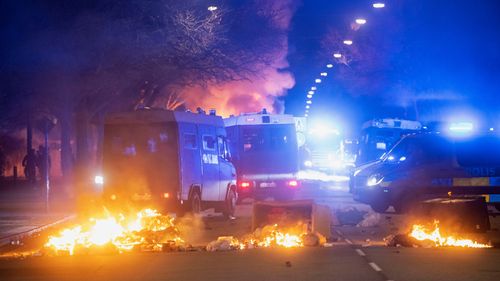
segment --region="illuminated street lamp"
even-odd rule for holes
[[[312,104],[312,101],[311,100],[307,100],[306,102],[308,105]]]
[[[362,25],[366,24],[367,20],[366,22],[366,19],[361,18],[357,18],[355,21],[357,24]]]
[[[385,4],[380,2],[375,2],[377,3],[373,3],[373,7],[378,9],[386,7],[385,6]]]
[[[314,91],[318,88],[316,86],[312,86],[311,89],[313,91]]]
[[[313,95],[309,94],[308,93],[307,98],[311,99],[309,98],[312,98],[312,96]]]
[[[212,12],[218,9],[218,7],[216,6],[210,6],[206,9],[211,12]]]
[[[314,93],[314,91],[310,90],[312,91],[308,91],[308,94],[313,95]]]
[[[308,109],[310,108],[310,105],[306,105],[305,108]]]
[[[343,56],[339,53],[335,53],[333,54],[334,58],[337,58],[338,59],[342,57]]]
[[[322,72],[321,71],[320,76],[326,77],[328,75],[327,72]]]
[[[333,64],[327,64],[326,67],[329,68],[333,68]]]
[[[353,41],[351,40],[345,40],[342,42],[346,45],[352,45],[353,43]]]
[[[316,80],[315,78],[315,83],[321,83],[321,79],[317,78]]]

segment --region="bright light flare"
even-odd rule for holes
[[[310,95],[313,95],[315,92],[311,90],[312,91],[308,91],[309,96]]]
[[[209,6],[207,9],[207,10],[212,12],[217,10],[219,8],[216,6]]]
[[[309,98],[312,98],[313,95],[309,94],[308,93],[307,98],[311,99]]]
[[[321,71],[320,76],[326,77],[328,74],[327,72],[322,72]]]
[[[316,80],[315,78],[315,83],[320,83],[323,81],[321,79],[317,78]]]
[[[317,87],[316,86],[312,86],[311,89],[313,91],[317,90]]]
[[[474,127],[472,123],[468,122],[455,122],[457,123],[452,123],[449,128],[450,131],[454,132],[465,133],[472,132]]]
[[[353,44],[353,41],[351,40],[344,40],[343,42],[344,44],[349,46]]]
[[[357,24],[362,25],[366,24],[367,23],[366,19],[361,18],[357,18],[355,21]]]
[[[104,183],[104,177],[100,175],[96,175],[94,178],[94,183],[97,185],[103,185]]]
[[[385,4],[381,2],[375,2],[377,3],[373,3],[372,7],[373,5],[373,7],[378,9],[386,7],[385,6]]]
[[[333,64],[327,64],[326,67],[329,68],[333,68]]]
[[[338,59],[342,57],[343,56],[339,53],[335,53],[333,54],[334,58],[337,58]]]
[[[420,241],[429,241],[434,242],[436,247],[456,247],[479,248],[491,248],[491,245],[479,243],[470,239],[466,239],[454,236],[443,236],[440,232],[437,222],[435,222],[433,230],[429,230],[422,225],[417,224],[413,225],[412,230],[410,236]]]

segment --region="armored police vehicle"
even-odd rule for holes
[[[187,211],[198,212],[203,209],[212,207],[232,217],[237,198],[235,169],[230,160],[230,155],[226,139],[226,131],[221,117],[212,112],[209,116],[202,111],[198,113],[162,110],[140,110],[133,112],[119,113],[108,115],[105,121],[103,152],[103,169],[104,193],[107,199],[124,204],[123,202],[137,204],[141,202],[145,204],[182,213]]]
[[[356,165],[359,166],[363,164],[378,160],[382,155],[391,149],[394,144],[400,140],[402,136],[421,131],[422,127],[421,123],[417,121],[399,119],[385,118],[383,119],[376,119],[365,122],[362,127],[362,131],[358,147],[358,154],[356,160]]]
[[[393,206],[397,212],[407,211],[416,201],[449,196],[485,196],[488,201],[498,207],[500,200],[500,136],[492,133],[478,135],[460,136],[452,136],[442,133],[422,133],[405,136],[379,161],[358,168],[351,179],[350,186],[355,200],[369,204],[376,212],[384,212],[389,206]]]
[[[296,130],[294,116],[282,114],[268,114],[264,109],[261,113],[245,114],[224,119],[234,163],[238,174],[238,193],[241,199],[248,197],[259,199],[271,197],[277,200],[287,200],[292,199],[295,191],[299,186],[299,182],[296,177],[298,172],[299,162]]]

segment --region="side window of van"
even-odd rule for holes
[[[210,135],[204,135],[203,138],[203,149],[206,150],[215,150],[216,146],[216,141],[214,136]]]
[[[194,134],[188,133],[184,133],[183,138],[184,136],[184,148],[189,149],[195,149],[197,148],[196,135]]]
[[[220,136],[218,136],[217,141],[218,139],[219,157],[220,157],[228,161],[230,161],[230,154],[227,142],[225,138]]]

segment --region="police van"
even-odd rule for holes
[[[500,136],[492,133],[477,135],[463,135],[457,136],[440,133],[419,133],[405,136],[387,153],[378,161],[359,167],[351,177],[350,188],[355,200],[369,204],[376,212],[384,212],[391,205],[398,212],[406,212],[416,201],[449,196],[456,196],[481,195],[486,197],[486,201],[494,204],[498,209],[500,200]]]
[[[228,216],[232,216],[237,198],[235,169],[231,162],[223,120],[213,112],[208,115],[201,110],[197,113],[162,110],[139,110],[134,112],[116,113],[106,117],[104,131],[103,158],[104,195],[107,199],[124,204],[128,203],[137,204],[143,203],[167,210],[182,213],[188,211],[196,213],[204,209],[213,207]]]
[[[299,160],[296,127],[296,121],[293,116],[284,114],[268,114],[266,109],[259,113],[242,114],[224,119],[234,163],[238,174],[238,183],[237,188],[240,199],[247,198],[263,199],[267,197],[272,197],[277,200],[289,200],[293,198],[294,194],[301,184],[297,179],[297,175],[299,167]]]
[[[362,130],[358,146],[358,154],[356,158],[356,165],[359,166],[374,161],[378,160],[381,156],[392,148],[394,144],[400,140],[402,136],[409,134],[420,132],[422,129],[422,125],[420,122],[416,121],[400,119],[386,118],[381,119],[376,119],[365,122],[362,127]]]

